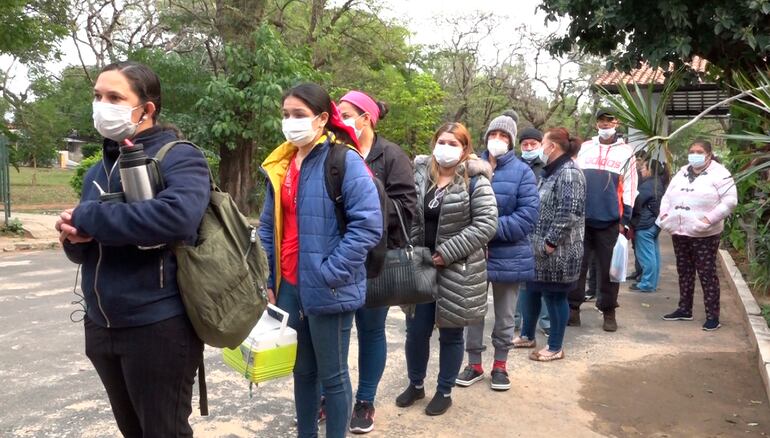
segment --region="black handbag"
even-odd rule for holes
[[[406,244],[405,248],[392,249],[387,251],[382,272],[378,276],[367,281],[366,306],[370,308],[392,306],[421,304],[435,301],[438,293],[437,280],[437,271],[433,263],[432,254],[429,248],[413,245],[405,224],[399,205],[393,201]]]

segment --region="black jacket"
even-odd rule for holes
[[[544,172],[545,165],[539,158],[535,158],[531,161],[527,161],[522,158],[522,161],[528,165],[533,172],[535,176],[537,181],[539,182]]]
[[[407,232],[410,231],[417,200],[414,176],[414,170],[412,162],[403,150],[397,145],[375,134],[374,143],[366,159],[367,164],[378,179],[383,183],[386,193],[391,200],[399,204],[404,219]],[[388,227],[388,249],[403,247],[405,243],[394,206],[388,201],[387,219]]]
[[[653,226],[660,210],[660,202],[665,190],[663,182],[660,178],[650,177],[641,180],[638,189],[638,194],[635,200],[631,222],[631,225],[636,229],[647,229]]]

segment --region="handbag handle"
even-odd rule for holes
[[[399,221],[401,230],[406,243],[407,243],[407,247],[411,248],[413,245],[410,237],[408,231],[407,233],[406,227],[399,204],[394,200],[390,200],[393,204],[397,214]]]

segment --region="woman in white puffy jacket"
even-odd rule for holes
[[[676,257],[679,280],[680,297],[678,309],[662,318],[669,321],[684,320],[689,321],[693,319],[692,312],[696,270],[702,286],[707,319],[703,326],[704,330],[711,331],[719,328],[720,296],[720,288],[716,268],[716,258],[725,218],[729,216],[737,204],[737,193],[734,181],[729,171],[713,158],[711,142],[697,139],[689,148],[688,165],[679,170],[672,179],[661,202],[660,215],[657,222],[660,228],[671,234]]]

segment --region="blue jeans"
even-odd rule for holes
[[[639,288],[644,291],[653,291],[657,289],[660,269],[660,252],[658,238],[660,229],[654,225],[648,229],[636,230],[635,237],[635,255],[640,264],[642,275],[638,285]]]
[[[352,409],[352,389],[348,368],[348,352],[354,312],[325,315],[306,315],[303,320],[299,318],[299,291],[297,287],[284,282],[281,286],[277,302],[278,307],[289,313],[289,326],[296,330],[298,343],[296,362],[294,370],[294,390],[298,437],[318,437],[317,417],[320,405],[320,392],[322,386],[326,399],[326,436],[330,438],[345,438]]]
[[[561,351],[567,323],[569,315],[569,306],[567,298],[567,292],[538,291],[528,287],[521,294],[520,299],[522,304],[523,322],[521,336],[530,339],[535,339],[535,328],[541,309],[541,299],[545,304],[550,317],[551,327],[550,335],[548,338],[548,343],[549,351],[554,352]]]
[[[359,370],[359,382],[355,400],[374,403],[378,385],[384,372],[387,355],[387,349],[385,325],[389,307],[382,307],[378,308],[363,308],[356,310],[355,319],[358,336],[359,348],[358,360]]]
[[[521,327],[522,314],[521,311],[521,297],[526,289],[526,283],[522,283],[516,305],[515,319],[515,323],[516,327]],[[544,300],[542,303],[542,309],[539,316],[539,326],[545,330],[549,330],[551,325],[549,316],[547,312],[547,307]]]
[[[414,317],[407,317],[406,324],[406,342],[405,346],[408,375],[411,384],[418,387],[423,386],[430,354],[430,341],[435,323],[436,302],[416,305]],[[438,382],[437,391],[445,395],[450,394],[462,364],[464,351],[463,327],[457,328],[439,328],[439,338],[440,348]]]

